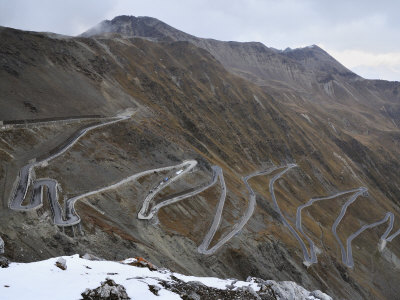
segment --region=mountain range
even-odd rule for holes
[[[303,48],[278,50],[256,42],[230,42],[196,37],[178,30],[156,19],[148,17],[119,16],[110,21],[104,21],[76,37],[0,28],[0,193],[1,197],[0,230],[6,256],[11,260],[28,262],[56,256],[87,252],[108,259],[142,256],[158,265],[189,275],[245,279],[250,276],[267,279],[296,281],[308,290],[320,290],[336,299],[395,299],[399,293],[400,257],[400,237],[395,238],[400,226],[399,146],[400,140],[400,83],[381,80],[367,80],[349,70],[316,45]],[[68,227],[55,222],[55,193],[64,212],[64,223],[71,214],[80,221]],[[29,197],[41,193],[45,196],[41,204],[29,209]],[[57,180],[53,195],[49,183],[42,189],[39,178]],[[146,200],[150,199],[148,211],[154,210],[154,217],[140,213]],[[25,196],[18,209],[12,204],[20,192]],[[69,210],[67,201],[86,194]],[[25,182],[22,169],[31,166]],[[210,242],[207,249],[200,248],[208,238]],[[130,175],[145,174],[130,180]],[[23,193],[24,183],[30,187]]]

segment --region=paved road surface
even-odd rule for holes
[[[80,217],[76,214],[74,206],[78,200],[108,190],[117,188],[122,185],[154,172],[166,171],[180,168],[180,172],[166,182],[159,185],[145,197],[142,207],[138,215],[138,219],[151,219],[163,207],[196,195],[216,184],[218,177],[222,191],[211,227],[205,236],[202,243],[198,248],[198,252],[204,254],[213,254],[243,228],[253,214],[256,202],[256,196],[248,181],[251,177],[269,174],[279,167],[273,167],[267,170],[256,172],[242,178],[249,192],[249,205],[243,217],[239,223],[235,224],[233,230],[216,243],[212,248],[208,249],[220,224],[227,192],[222,169],[217,166],[213,166],[213,177],[210,183],[182,194],[168,198],[155,205],[148,213],[150,203],[158,193],[193,169],[198,163],[194,160],[188,160],[177,165],[147,170],[130,176],[116,183],[66,200],[64,214],[58,199],[58,181],[48,178],[34,179],[34,168],[38,166],[44,166],[67,151],[87,133],[92,130],[128,119],[133,115],[132,111],[125,112],[103,123],[89,126],[79,131],[64,143],[54,150],[50,156],[42,159],[35,159],[21,169],[15,183],[9,205],[10,209],[18,211],[26,211],[39,208],[43,205],[43,196],[46,187],[54,222],[57,226],[70,226],[80,223]],[[400,229],[396,232],[389,236],[393,228],[394,214],[388,211],[383,219],[374,223],[362,226],[359,230],[349,236],[346,243],[347,252],[337,234],[337,228],[344,216],[348,207],[361,195],[367,195],[367,187],[361,187],[357,189],[341,192],[331,196],[310,199],[308,202],[298,207],[296,217],[296,227],[301,234],[305,236],[310,246],[310,254],[303,240],[297,232],[288,222],[281,211],[276,199],[274,188],[274,183],[292,168],[297,167],[297,164],[288,164],[285,169],[276,175],[270,180],[269,187],[274,207],[281,217],[282,221],[299,243],[303,252],[304,259],[307,264],[317,263],[317,259],[315,251],[315,244],[302,228],[301,212],[305,208],[311,206],[314,202],[331,199],[349,193],[354,193],[343,206],[339,215],[332,226],[332,231],[340,247],[343,263],[350,267],[354,266],[351,243],[358,236],[366,230],[380,225],[389,221],[388,227],[381,238],[380,251],[384,248],[387,242],[391,241],[400,234]],[[33,187],[31,199],[26,199],[29,186]]]
[[[50,161],[58,157],[64,153],[69,149],[81,138],[87,133],[92,130],[128,119],[132,116],[133,112],[128,110],[123,113],[113,118],[109,121],[99,124],[89,126],[79,131],[75,134],[65,143],[61,146],[48,157],[38,161],[35,158],[32,162],[21,168],[13,190],[9,205],[10,209],[18,211],[25,211],[40,208],[43,204],[43,199],[44,187],[47,187],[48,195],[53,214],[54,224],[61,226],[67,226],[75,224],[79,222],[79,218],[75,213],[73,207],[69,209],[69,215],[66,216],[66,220],[63,219],[62,209],[58,201],[58,183],[53,179],[42,179],[34,180],[34,167],[47,165]],[[32,196],[29,202],[25,204],[27,194],[29,186],[32,186],[33,191]]]
[[[184,197],[185,195],[178,196],[160,203],[154,206],[148,214],[146,214],[147,210],[151,201],[158,193],[177,180],[183,176],[191,170],[197,165],[197,161],[193,160],[189,160],[179,165],[180,168],[184,168],[182,172],[171,178],[168,181],[158,185],[155,190],[147,195],[144,201],[141,209],[138,214],[138,219],[151,219],[158,211],[161,207],[177,202],[191,196]],[[190,195],[194,194],[196,192],[192,192]]]
[[[335,194],[334,195],[310,199],[308,202],[302,205],[297,208],[296,219],[296,227],[306,238],[310,246],[310,255],[306,255],[308,256],[303,258],[305,259],[303,260],[307,261],[312,264],[317,262],[316,252],[315,249],[315,245],[311,238],[304,232],[302,225],[302,210],[310,206],[315,202],[325,200],[330,200],[349,193],[353,193],[359,191],[359,189],[353,189],[347,191],[339,192]]]
[[[384,218],[374,223],[370,224],[363,225],[361,228],[354,233],[349,236],[346,243],[347,249],[347,260],[342,262],[348,266],[348,267],[352,268],[354,267],[354,263],[352,253],[352,246],[351,244],[354,239],[359,235],[366,230],[380,225],[386,222],[387,222],[391,215],[393,216],[392,212],[387,212]],[[383,235],[387,234],[385,232]],[[381,239],[382,241],[382,236]]]
[[[223,189],[223,193],[221,195],[219,204],[212,225],[202,243],[198,248],[198,252],[203,254],[210,255],[215,253],[216,251],[233,237],[241,231],[251,217],[254,211],[256,203],[256,196],[248,181],[251,178],[257,176],[269,174],[278,168],[272,167],[262,171],[258,171],[251,174],[242,178],[249,192],[249,203],[246,211],[240,222],[234,225],[233,230],[216,243],[211,249],[207,249],[209,246],[217,230],[220,223],[222,212],[223,207],[226,195],[226,189],[225,182],[220,178],[221,185]]]
[[[289,230],[299,243],[301,247],[303,254],[304,259],[306,264],[311,264],[315,262],[315,258],[309,255],[306,244],[305,244],[303,240],[297,232],[290,224],[286,219],[281,211],[279,206],[277,202],[274,190],[274,184],[276,180],[277,180],[291,169],[298,166],[295,164],[289,164],[283,168],[285,168],[285,169],[276,175],[270,180],[269,187],[270,192],[275,209],[279,214],[283,223]]]
[[[341,251],[342,259],[343,263],[347,265],[347,254],[340,238],[338,237],[337,232],[337,227],[343,218],[347,210],[348,206],[354,202],[357,198],[363,194],[366,194],[368,190],[364,187],[360,187],[356,193],[349,198],[342,207],[341,211],[339,215],[335,221],[332,227],[332,231],[340,247]]]
[[[137,173],[125,178],[118,182],[111,185],[100,188],[83,194],[69,199],[66,202],[66,218],[70,220],[68,226],[77,224],[80,222],[80,218],[76,214],[74,206],[77,201],[86,197],[99,193],[104,192],[108,190],[115,189],[125,184],[136,180],[141,177],[157,172],[165,171],[174,169],[185,168],[188,170],[192,169],[193,167],[197,165],[197,161],[193,160],[188,160],[176,165],[170,166],[153,169],[147,170]],[[142,208],[142,210],[145,205],[145,201]]]

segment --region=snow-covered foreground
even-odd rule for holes
[[[129,259],[122,262],[86,260],[76,255],[63,257],[66,261],[67,270],[63,270],[55,265],[59,258],[53,258],[42,261],[30,263],[11,263],[8,268],[0,269],[0,298],[4,300],[25,299],[81,299],[81,293],[88,288],[93,289],[98,287],[107,277],[124,286],[128,295],[132,299],[182,299],[178,290],[170,291],[168,286],[178,283],[182,286],[187,283],[192,286],[196,284],[205,288],[213,288],[219,290],[243,291],[252,295],[256,299],[263,299],[260,289],[266,288],[271,293],[275,295],[276,299],[316,299],[327,300],[332,298],[319,291],[310,292],[292,282],[277,282],[269,280],[263,281],[251,277],[248,281],[225,280],[211,277],[197,277],[178,274],[165,269],[150,270],[149,268],[133,266],[128,263],[137,263],[137,259]],[[156,294],[150,290],[148,286],[153,286],[157,290]]]

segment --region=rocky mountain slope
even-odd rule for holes
[[[155,19],[122,16],[105,22],[79,37],[69,37],[43,33],[25,32],[7,28],[0,28],[0,119],[4,123],[0,131],[0,194],[2,198],[0,214],[0,235],[5,243],[5,255],[13,260],[29,261],[61,255],[90,252],[110,260],[140,255],[159,265],[190,275],[246,279],[251,276],[267,279],[295,281],[309,290],[319,289],[335,298],[358,299],[384,299],[396,297],[399,292],[399,237],[393,237],[399,228],[399,104],[399,83],[365,80],[345,68],[317,46],[281,51],[256,43],[226,42],[197,38],[179,31]],[[52,193],[45,193],[43,204],[21,211],[9,208],[19,181],[18,174],[22,167],[36,162],[47,161],[36,165],[27,183],[32,183],[25,195],[35,195],[34,185],[42,178],[57,180],[57,195],[62,206],[74,197],[118,183],[134,174],[160,168],[165,169],[80,199],[70,213],[79,215],[81,223],[71,226],[54,226]],[[169,184],[151,199],[151,208],[206,186],[215,176],[213,165],[222,168],[224,185],[220,175],[216,184],[193,196],[160,208],[155,217],[148,220],[137,218],[145,199],[165,181]],[[80,130],[104,123],[126,108],[134,112],[128,119],[96,128],[77,138]],[[229,237],[212,255],[197,251],[215,223],[217,231],[211,236],[210,249]],[[179,168],[170,168],[188,160],[195,160],[198,165],[181,177]],[[312,198],[328,197],[302,209],[302,227],[297,227],[298,209]],[[317,263],[306,258],[315,249]],[[257,173],[246,184],[242,177]],[[65,141],[73,142],[61,153]],[[381,220],[385,219],[374,227],[363,227]],[[47,163],[53,153],[61,154]]]
[[[238,42],[226,42],[210,39],[199,38],[180,31],[156,19],[147,17],[119,16],[110,21],[104,21],[80,35],[86,37],[117,34],[126,37],[141,37],[157,41],[188,41],[195,45],[208,51],[228,70],[257,84],[264,87],[267,93],[275,93],[287,101],[300,95],[309,100],[332,103],[332,101],[354,106],[360,102],[377,111],[384,108],[399,126],[399,96],[400,83],[375,80],[364,80],[343,66],[327,53],[316,45],[303,48],[293,49],[289,48],[283,51],[267,47],[261,43],[255,42],[242,43]]]

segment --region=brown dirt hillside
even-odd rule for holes
[[[254,171],[294,162],[299,165],[275,183],[275,193],[284,215],[294,227],[297,207],[312,198],[362,186],[369,188],[369,196],[360,198],[350,206],[337,232],[343,241],[364,224],[379,220],[388,210],[395,214],[394,231],[400,227],[399,151],[398,98],[388,96],[396,86],[367,81],[345,80],[347,75],[333,75],[336,79],[302,91],[297,84],[279,85],[276,81],[258,85],[233,73],[208,51],[187,41],[152,41],[112,34],[105,37],[65,37],[1,28],[0,33],[0,120],[34,119],[95,114],[110,116],[125,108],[132,107],[137,110],[131,119],[90,132],[68,151],[45,167],[36,170],[37,177],[56,178],[62,187],[62,197],[76,195],[116,182],[139,171],[176,164],[188,158],[198,159],[199,165],[193,173],[171,186],[169,193],[176,193],[208,181],[211,176],[211,166],[216,164],[223,168],[228,193],[220,226],[212,245],[239,222],[248,206],[248,192],[241,178]],[[385,226],[366,231],[353,241],[355,269],[346,268],[341,262],[340,251],[330,229],[347,196],[315,204],[303,212],[303,224],[321,252],[318,263],[307,268],[304,264],[301,249],[274,209],[268,185],[275,173],[250,179],[250,183],[257,194],[257,206],[246,227],[213,255],[207,256],[198,253],[197,248],[212,221],[220,192],[219,185],[196,196],[162,209],[157,220],[149,221],[138,220],[137,215],[146,192],[163,177],[154,175],[112,191],[97,194],[79,202],[75,208],[82,219],[81,227],[60,229],[52,225],[48,204],[36,211],[23,213],[8,209],[11,190],[19,169],[31,159],[45,154],[85,124],[78,121],[47,124],[30,124],[0,129],[0,192],[2,203],[0,214],[0,235],[6,243],[6,255],[13,260],[30,261],[56,255],[88,252],[110,259],[120,259],[130,256],[142,256],[156,264],[189,274],[244,278],[252,276],[278,280],[293,280],[310,289],[320,289],[336,298],[355,299],[393,299],[400,292],[399,277],[400,238],[393,240],[381,254],[376,248]]]

